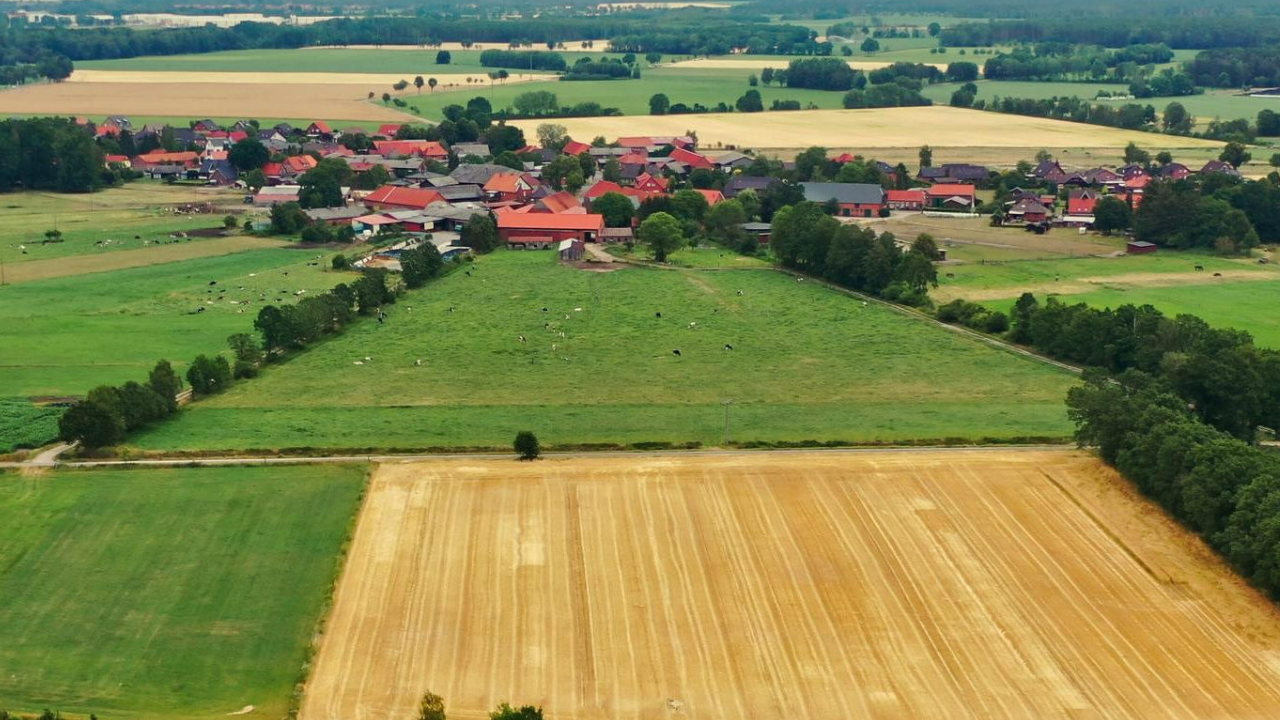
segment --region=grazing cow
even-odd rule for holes
[[[520,343],[525,343],[526,339],[524,335],[519,335],[518,338]]]
[[[954,273],[947,273],[946,272],[945,277],[950,278],[955,278]]]
[[[744,294],[742,290],[738,290],[737,293],[738,296],[742,296]]]
[[[660,319],[662,317],[662,313],[659,311],[660,312],[655,312],[655,317]]]
[[[1201,265],[1195,265],[1194,268],[1195,271],[1203,271],[1204,269],[1205,268]]]
[[[682,352],[678,349],[673,349],[672,353],[673,353],[674,356],[680,357]]]
[[[207,284],[209,284],[209,286],[213,286],[217,284],[217,283],[216,279],[215,281],[211,281]]]
[[[1213,272],[1213,277],[1220,277],[1223,275],[1219,272],[1215,272],[1214,274]]]
[[[732,351],[734,347],[730,344],[725,344],[724,347],[725,350]]]

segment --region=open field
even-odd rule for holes
[[[695,129],[703,146],[726,145],[753,148],[783,148],[802,149],[813,145],[867,149],[916,147],[925,141],[936,150],[967,147],[1122,148],[1132,140],[1153,147],[1199,148],[1220,147],[1220,143],[1192,138],[1168,136],[1045,119],[936,106],[929,107],[858,110],[834,110],[665,116],[576,118],[557,120],[575,137],[615,136],[640,134],[671,135]],[[512,122],[530,135],[541,121],[523,120]]]
[[[930,234],[940,246],[947,250],[949,260],[971,261],[1100,256],[1113,255],[1124,251],[1124,240],[1119,237],[1106,237],[1096,234],[1080,235],[1070,230],[1056,230],[1042,236],[1027,232],[1021,227],[991,227],[989,218],[933,217],[917,213],[895,215],[890,218],[863,223],[879,232],[890,231],[897,237],[912,239],[923,233]]]
[[[37,476],[0,475],[0,595],[0,694],[6,710],[36,713],[47,707],[84,716],[143,718],[221,718],[252,704],[256,717],[283,717],[337,570],[338,557],[364,484],[364,469],[352,465],[300,467],[65,471]]]
[[[486,68],[480,64],[481,49],[462,50],[448,47],[451,57],[450,64],[435,64],[437,49],[402,46],[386,46],[379,48],[363,46],[351,46],[343,48],[325,47],[273,50],[244,50],[169,56],[148,56],[114,60],[84,61],[76,64],[76,74],[86,71],[139,72],[203,72],[263,74],[318,73],[327,74],[398,74],[396,79],[407,75],[409,80],[419,74],[424,76],[463,73],[483,74],[496,68]],[[620,54],[568,50],[559,52],[570,65],[583,57],[600,58],[609,56],[621,58]],[[506,49],[506,45],[493,44],[495,48]],[[340,78],[334,78],[332,82],[345,82]],[[641,67],[649,67],[641,58]],[[573,49],[576,44],[566,45]]]
[[[778,69],[784,69],[791,59],[776,59],[751,57],[743,59],[724,59],[716,57],[714,58],[701,58],[671,63],[665,67],[672,69],[730,69],[752,71],[757,71],[767,67],[772,67]],[[893,64],[893,60],[878,61],[864,60],[850,60],[845,63],[857,70],[874,70]],[[942,70],[946,70],[946,63],[929,63]]]
[[[37,192],[0,194],[0,258],[12,271],[13,265],[85,255],[102,255],[124,250],[155,249],[157,242],[171,243],[170,233],[222,227],[224,215],[243,212],[242,193],[204,187],[168,185],[139,181],[99,192],[77,195]],[[210,203],[216,212],[202,215],[177,214],[171,211],[174,206],[192,203]],[[56,229],[63,233],[62,242],[43,244],[45,231]],[[203,242],[204,238],[189,238],[192,244]]]
[[[719,443],[724,439],[724,400],[732,399],[730,438],[737,441],[837,440],[863,442],[955,437],[1067,436],[1069,430],[1061,400],[1072,379],[1067,373],[954,334],[925,322],[774,272],[625,269],[603,274],[558,265],[551,253],[504,251],[480,259],[470,277],[458,271],[392,305],[386,324],[363,323],[264,373],[262,377],[196,404],[173,420],[131,438],[130,444],[146,450],[208,450],[293,447],[508,447],[516,430],[532,427],[546,444],[681,442]]]
[[[228,81],[191,84],[179,82],[78,82],[29,85],[0,92],[0,105],[6,113],[14,115],[101,115],[205,117],[212,111],[224,116],[335,119],[349,121],[406,121],[414,117],[389,107],[365,101],[367,92],[381,93],[391,89],[337,83],[317,84],[282,84],[266,89],[261,85]]]
[[[280,239],[246,236],[231,236],[206,239],[183,239],[176,244],[160,245],[149,248],[75,255],[67,257],[18,263],[6,266],[3,276],[6,283],[19,283],[77,275],[143,267],[173,262],[234,254],[251,250],[288,247],[289,243]]]
[[[758,257],[742,255],[736,252],[718,247],[703,247],[691,248],[687,247],[669,255],[666,262],[670,265],[687,268],[711,268],[720,269],[731,268],[754,269],[766,269],[772,267],[768,261]],[[635,245],[631,252],[627,252],[626,248],[621,246],[612,246],[607,248],[608,253],[619,258],[653,262],[653,253],[644,245]]]
[[[1172,102],[1181,103],[1197,120],[1197,130],[1203,130],[1211,120],[1218,118],[1226,120],[1240,118],[1255,120],[1258,112],[1264,109],[1280,111],[1280,101],[1274,97],[1251,97],[1234,90],[1209,90],[1202,94],[1180,97],[1165,97],[1123,100],[1100,100],[1096,102],[1118,106],[1131,103],[1153,106],[1159,114]],[[1044,82],[1022,81],[994,81],[980,80],[975,83],[979,89],[977,98],[990,101],[993,97],[1042,98],[1075,96],[1092,101],[1099,90],[1114,92],[1127,92],[1127,85],[1110,83]],[[936,103],[947,103],[951,95],[960,85],[955,83],[927,85],[921,93]]]
[[[479,718],[501,701],[540,705],[554,718],[1102,718],[1267,718],[1280,706],[1280,614],[1204,547],[1093,457],[1076,451],[918,452],[578,458],[527,463],[476,460],[384,465],[375,474],[302,708],[301,720],[360,720],[410,716],[427,689],[444,696],[450,717]]]
[[[317,251],[276,247],[125,269],[26,282],[0,288],[0,397],[81,395],[98,384],[142,379],[159,358],[169,359],[181,373],[197,354],[225,350],[227,335],[253,331],[253,321],[262,303],[293,300],[296,290],[322,291],[352,276],[325,269],[325,265],[311,266]],[[70,263],[112,261],[139,251],[126,251],[109,255],[66,260]],[[213,240],[172,247],[184,250],[216,247]],[[192,314],[200,306],[206,311]]]
[[[402,79],[412,82],[413,77],[395,73],[315,72],[237,72],[229,77],[227,71],[127,71],[105,70],[76,70],[66,82],[91,84],[112,83],[121,84],[172,83],[195,84],[224,84],[229,82],[252,85],[357,85],[379,90],[390,87]],[[489,81],[486,73],[444,73],[436,72],[431,75],[439,79],[442,87],[465,85],[469,78],[473,83]],[[556,76],[544,73],[526,73],[512,72],[506,83],[548,79]]]

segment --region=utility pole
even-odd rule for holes
[[[733,399],[726,399],[721,402],[724,408],[724,419],[723,444],[727,446],[730,440],[730,408],[733,403]]]

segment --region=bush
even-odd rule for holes
[[[540,444],[535,434],[530,431],[525,430],[517,433],[513,443],[514,450],[519,456],[520,460],[532,460],[536,459],[540,456],[541,452]]]

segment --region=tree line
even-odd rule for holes
[[[103,154],[89,129],[64,118],[0,119],[0,193],[18,189],[66,192],[87,192],[117,182],[118,176],[105,167]]]
[[[481,52],[480,61],[482,66],[534,70],[540,70],[560,72],[567,70],[568,66],[562,55],[556,52],[531,50],[514,50],[488,49]]]
[[[1280,85],[1280,49],[1273,47],[1255,47],[1251,48],[1217,48],[1203,51],[1187,64],[1187,71],[1197,84],[1205,87],[1236,88],[1251,86],[1263,87]]]
[[[1248,14],[1212,16],[1193,14],[1177,17],[1164,17],[1138,13],[1116,16],[1086,13],[1074,4],[1071,17],[959,23],[943,29],[940,34],[942,45],[953,47],[972,47],[1053,41],[1116,48],[1140,44],[1154,45],[1162,44],[1174,49],[1201,49],[1235,47],[1262,47],[1280,41],[1280,18],[1273,15],[1253,16]]]
[[[994,80],[1064,80],[1127,81],[1149,73],[1151,65],[1171,62],[1174,52],[1166,45],[1135,45],[1116,50],[1090,46],[1078,46],[1062,43],[1041,43],[1034,46],[1022,46],[1010,52],[996,54],[984,62],[984,77]]]
[[[1068,305],[1051,296],[1044,304],[1027,292],[1014,304],[1009,338],[1050,357],[1118,374],[1133,370],[1161,381],[1200,421],[1242,440],[1253,441],[1258,426],[1277,427],[1280,420],[1280,352],[1256,347],[1247,331],[1213,328],[1198,317],[1183,314],[1171,319],[1149,305],[1139,307],[1128,304],[1113,309],[1092,307],[1083,303]]]
[[[841,223],[817,203],[799,202],[777,210],[772,219],[771,250],[783,266],[825,279],[842,286],[904,304],[919,306],[928,304],[927,288],[938,283],[929,248],[923,245],[903,251],[892,233],[876,234],[873,228]]]

